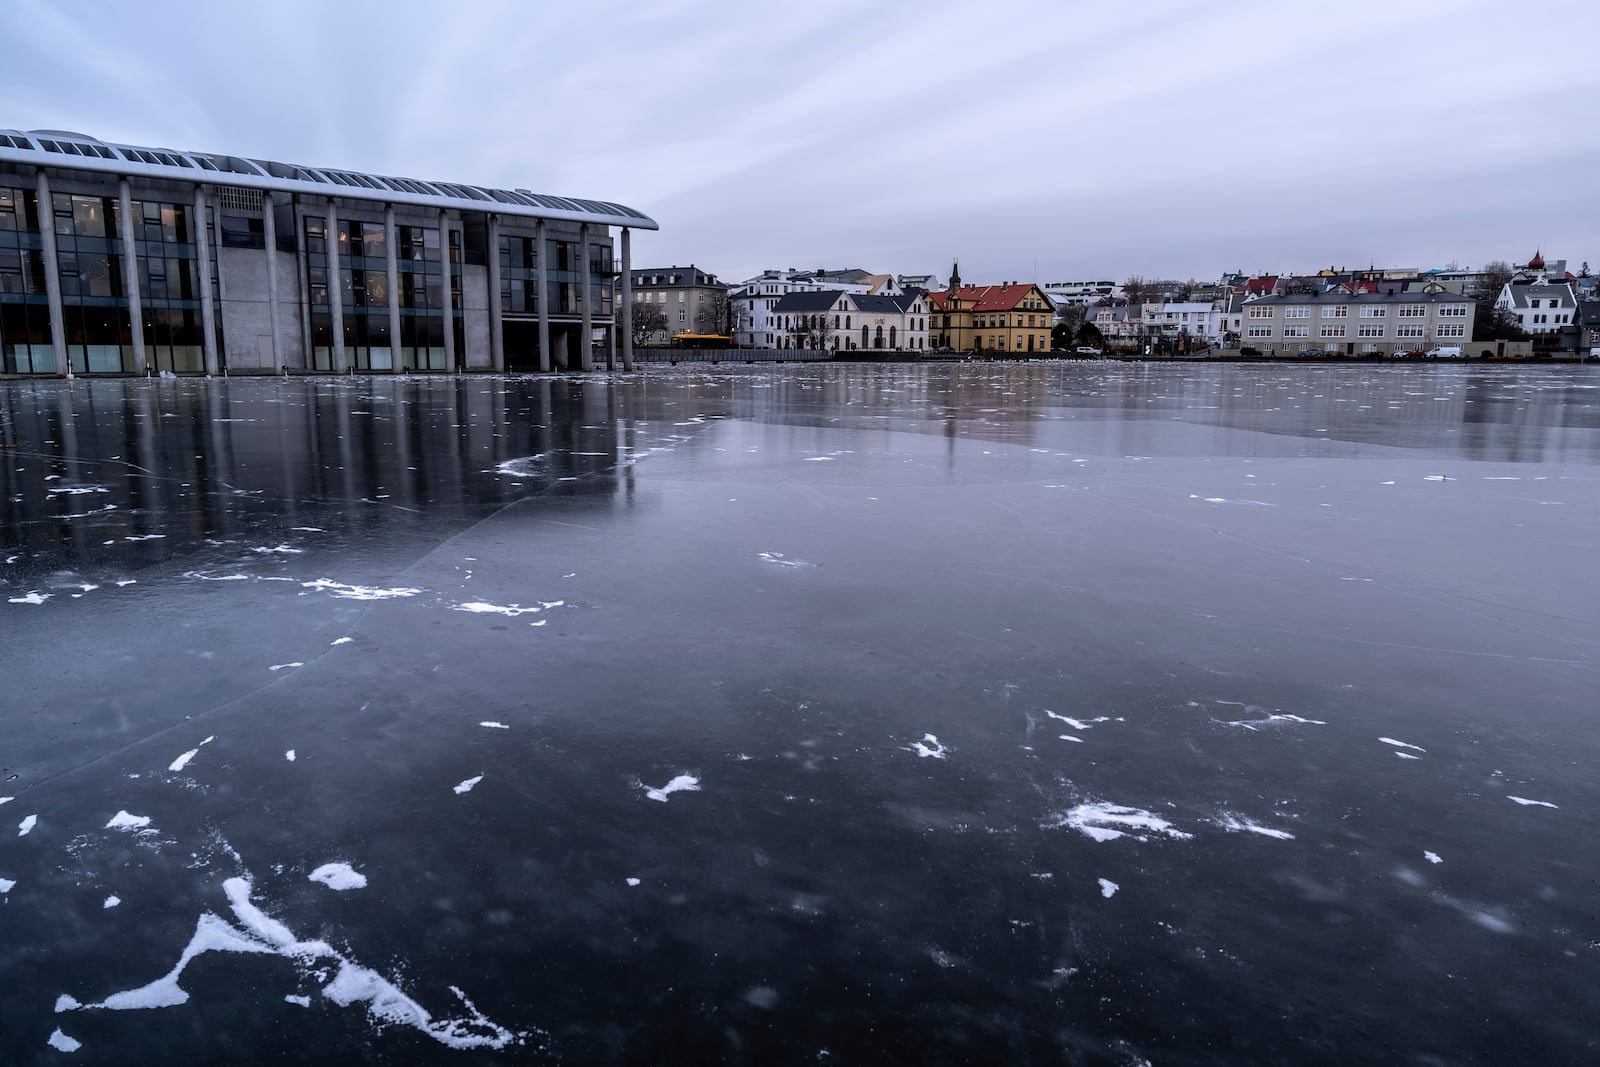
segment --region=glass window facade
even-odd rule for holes
[[[28,190],[0,186],[0,371],[11,374],[55,373],[43,254],[35,192]]]
[[[192,204],[133,200],[131,209],[147,364],[153,372],[204,373],[205,369],[199,264]],[[208,241],[214,304],[219,299],[215,240]],[[219,335],[218,344],[219,359],[224,349]]]
[[[387,232],[382,221],[338,220],[334,233],[339,255],[338,294],[340,294],[347,364],[358,370],[447,370],[444,341],[446,292],[451,294],[457,357],[464,351],[460,288],[461,283],[459,231],[451,230],[448,260],[441,253],[437,226],[396,225],[396,287],[400,316],[400,337],[390,336]],[[313,367],[330,372],[333,366],[327,219],[309,214],[303,222],[311,311]]]

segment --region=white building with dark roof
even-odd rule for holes
[[[1475,304],[1469,299],[1450,293],[1327,293],[1266,296],[1242,304],[1242,345],[1270,353],[1291,354],[1316,350],[1331,355],[1355,356],[1391,353],[1441,345],[1464,345],[1472,338]]]
[[[631,364],[631,336],[613,331],[613,304],[628,304],[630,231],[658,227],[633,208],[608,202],[223,155],[116,144],[65,131],[0,132],[0,375],[469,371],[591,369],[597,358]],[[613,231],[620,231],[621,293],[615,291]]]
[[[1577,299],[1571,285],[1565,282],[1556,283],[1543,280],[1542,274],[1539,281],[1520,283],[1515,281],[1506,283],[1495,303],[1496,309],[1509,313],[1515,317],[1522,329],[1530,335],[1558,334],[1566,327],[1576,323]]]

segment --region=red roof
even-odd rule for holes
[[[1535,256],[1527,262],[1527,268],[1534,270],[1540,270],[1544,269],[1546,265],[1540,250],[1536,250]]]
[[[1263,276],[1248,279],[1247,284],[1247,292],[1251,295],[1270,295],[1277,284],[1277,276]]]
[[[962,310],[983,311],[1007,311],[1018,307],[1023,299],[1036,291],[1033,283],[1019,283],[1010,285],[964,286],[954,292],[954,297],[962,304]],[[930,293],[929,298],[936,308],[942,311],[948,310],[948,301],[952,294],[948,291],[940,293]]]

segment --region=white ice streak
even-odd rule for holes
[[[255,547],[250,550],[257,554],[303,554],[303,550],[284,544],[280,544],[273,547]]]
[[[367,884],[367,877],[355,871],[348,863],[335,862],[319,866],[308,875],[309,880],[320,883],[335,891],[344,891],[365,888]]]
[[[1058,735],[1058,738],[1065,741],[1078,743],[1081,744],[1085,743],[1083,738],[1072,735]]]
[[[106,829],[114,829],[128,831],[139,830],[148,827],[151,821],[149,816],[132,815],[125,810],[121,810],[111,818],[105,826]]]
[[[51,487],[47,489],[47,494],[55,494],[76,495],[100,493],[109,493],[109,488],[97,486],[65,486]]]
[[[468,793],[483,779],[484,775],[479,773],[479,775],[463,781],[453,787],[453,791],[458,795]]]
[[[330,647],[337,646],[353,642],[353,638],[347,636],[336,639],[330,643]]]
[[[1508,795],[1506,797],[1519,805],[1526,806],[1538,806],[1555,809],[1559,807],[1556,804],[1544,801],[1524,798],[1516,796]]]
[[[1293,714],[1272,712],[1262,707],[1241,702],[1219,700],[1214,703],[1242,707],[1248,712],[1263,712],[1263,717],[1254,719],[1232,720],[1218,720],[1223,725],[1240,727],[1254,732],[1264,727],[1273,727],[1287,724],[1326,725],[1326,721],[1309,719]]]
[[[121,902],[120,898],[115,895],[109,895],[104,899],[102,907],[107,910],[119,906]]]
[[[302,1007],[309,1008],[311,1004],[310,998],[306,996],[293,994],[288,994],[283,997],[285,1002],[293,1004]]]
[[[179,977],[192,959],[208,950],[276,955],[298,964],[305,978],[325,981],[322,994],[342,1007],[362,1003],[375,1023],[407,1025],[454,1049],[486,1048],[503,1049],[518,1039],[519,1035],[487,1019],[457,987],[449,987],[468,1009],[468,1017],[439,1020],[379,973],[359,965],[322,940],[301,940],[284,924],[266,914],[250,901],[251,883],[246,877],[233,877],[223,884],[238,926],[233,925],[209,911],[200,915],[194,934],[171,971],[143,987],[112,994],[99,1003],[84,1005],[84,1009],[146,1009],[179,1005],[188,1001],[189,995],[179,984]],[[326,981],[326,972],[337,965],[332,981]]]
[[[1126,721],[1120,717],[1114,718],[1106,716],[1098,716],[1090,719],[1082,720],[1056,713],[1050,710],[1046,709],[1045,713],[1048,717],[1065,723],[1077,730],[1081,731],[1091,729],[1097,724],[1114,721]]]
[[[939,742],[935,735],[929,733],[923,735],[923,739],[905,747],[906,751],[914,752],[921,758],[930,758],[945,759],[948,748]]]
[[[304,666],[304,662],[296,661],[286,663],[273,665],[269,666],[269,670],[275,672],[288,669],[298,668]]]
[[[206,738],[196,747],[185,752],[175,759],[169,766],[169,772],[181,772],[198,753],[200,748],[214,740],[214,735]]]
[[[625,880],[626,884],[632,887],[636,887],[641,884],[641,880],[636,877],[627,877]]]
[[[1240,504],[1264,507],[1276,507],[1273,503],[1250,499],[1246,499],[1215,497],[1201,497],[1197,494],[1190,494],[1189,499],[1215,504]]]
[[[648,798],[663,803],[667,802],[669,794],[681,791],[700,791],[699,778],[684,773],[676,776],[663,786],[658,788],[647,786],[640,782],[640,787],[644,789]]]
[[[496,721],[482,721],[477,724],[481,727],[496,729],[509,729],[509,725]]]
[[[0,798],[0,805],[11,802],[15,799],[13,796],[4,796]]]
[[[40,592],[36,590],[28,593],[23,596],[8,598],[8,603],[17,604],[41,605],[47,600],[51,598],[53,594]]]
[[[1399,748],[1409,749],[1420,753],[1424,753],[1428,750],[1417,745],[1388,737],[1378,737],[1379,742]]]
[[[7,894],[16,884],[15,880],[0,878],[0,895]]]
[[[1430,863],[1435,864],[1443,863],[1441,857],[1435,852],[1424,850],[1424,858]]]
[[[523,478],[531,478],[536,477],[542,472],[539,464],[544,458],[543,454],[507,460],[497,465],[494,469],[494,473],[507,476]]]
[[[1077,831],[1099,842],[1105,842],[1127,836],[1143,842],[1151,836],[1161,836],[1181,840],[1190,839],[1193,835],[1180,830],[1164,819],[1145,810],[1104,802],[1095,801],[1079,804],[1044,824],[1043,828],[1050,829],[1066,827]]]
[[[812,566],[807,561],[788,558],[783,553],[775,552],[760,552],[757,557],[764,561],[786,567],[805,567]]]
[[[55,1028],[46,1042],[53,1048],[64,1053],[76,1052],[81,1047],[81,1042],[65,1034],[60,1028]]]
[[[496,614],[512,617],[530,613],[537,613],[543,610],[542,606],[523,607],[516,604],[501,606],[483,602],[468,602],[453,605],[452,610],[481,614]]]
[[[18,826],[18,837],[25,836],[31,832],[37,822],[37,814],[31,814],[22,819]]]
[[[326,578],[321,578],[314,581],[300,583],[304,588],[322,590],[337,598],[370,601],[374,601],[413,596],[423,591],[419,588],[397,587],[386,589],[345,584]]]
[[[1221,812],[1214,821],[1217,826],[1229,832],[1247,832],[1282,840],[1291,840],[1295,838],[1294,833],[1265,826],[1243,816],[1228,812]]]
[[[1114,896],[1120,887],[1117,883],[1103,878],[1097,879],[1103,897],[1108,899]]]

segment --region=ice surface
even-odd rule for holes
[[[140,816],[132,815],[125,810],[121,810],[105,825],[105,829],[115,829],[129,831],[145,828],[150,824],[151,820],[150,816]]]
[[[457,794],[464,794],[469,792],[483,779],[484,775],[479,773],[479,775],[463,781],[453,787],[453,791]]]
[[[667,802],[669,794],[680,791],[700,791],[699,778],[685,774],[680,774],[660,788],[654,788],[642,785],[649,799],[661,802]]]
[[[309,880],[323,884],[336,891],[344,891],[363,888],[367,885],[367,878],[354,870],[349,864],[341,862],[333,862],[318,867],[307,876]]]

